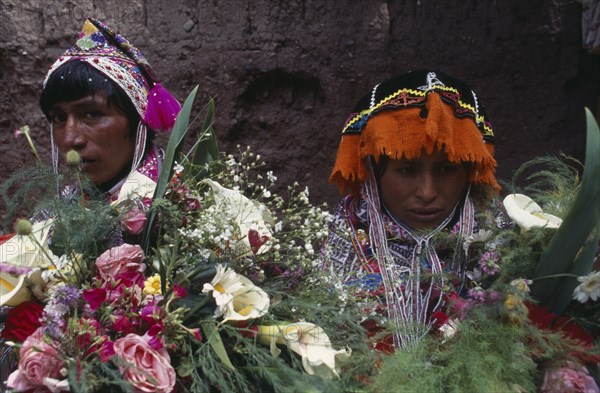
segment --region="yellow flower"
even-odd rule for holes
[[[523,301],[523,298],[518,294],[509,294],[506,298],[504,304],[506,315],[510,321],[516,324],[521,324],[526,318],[528,314],[528,310]]]
[[[522,301],[521,300],[521,299],[512,294],[508,294],[506,298],[504,304],[506,310],[515,310]]]
[[[511,286],[515,287],[519,293],[520,294],[526,294],[530,292],[530,290],[529,285],[533,282],[530,280],[528,280],[521,278],[511,281]]]
[[[144,287],[143,292],[144,295],[154,295],[161,294],[161,282],[160,275],[156,274],[152,276],[147,278],[144,283]]]

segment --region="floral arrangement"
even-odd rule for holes
[[[272,191],[277,179],[273,172],[261,172],[264,162],[248,148],[235,155],[218,153],[211,125],[213,105],[210,101],[197,142],[187,154],[180,153],[183,138],[196,121],[189,121],[195,89],[184,105],[166,151],[164,168],[156,185],[128,181],[113,204],[89,199],[76,157],[70,157],[67,172],[54,181],[67,183],[74,179],[82,185],[80,193],[67,200],[52,196],[38,205],[33,221],[19,220],[15,227],[17,233],[2,244],[3,304],[10,306],[1,334],[12,357],[18,353],[18,363],[6,379],[6,386],[13,391],[89,392],[106,391],[162,392],[263,391],[343,391],[355,382],[347,375],[341,375],[341,363],[350,362],[351,346],[359,349],[363,340],[361,327],[335,308],[336,296],[321,275],[317,251],[326,235],[329,216],[324,207],[310,204],[308,190],[291,184],[285,198]]]
[[[5,357],[0,356],[0,370],[10,366],[9,357],[16,359],[5,380],[12,391],[90,392],[111,391],[142,392],[335,391],[390,391],[390,385],[407,392],[452,391],[597,392],[599,383],[600,275],[597,259],[599,208],[597,179],[600,171],[600,132],[588,115],[588,146],[583,180],[560,160],[543,159],[548,168],[527,178],[527,188],[508,195],[503,204],[515,226],[503,230],[489,219],[477,235],[461,240],[463,247],[479,250],[468,274],[472,285],[463,293],[446,293],[446,308],[437,314],[434,330],[411,351],[382,352],[376,343],[390,331],[370,332],[364,315],[356,316],[362,300],[323,274],[318,251],[327,234],[328,215],[325,207],[310,204],[308,189],[290,184],[284,197],[272,191],[278,179],[249,148],[228,155],[218,152],[211,123],[214,108],[211,100],[196,143],[188,153],[182,154],[183,139],[196,122],[190,119],[195,89],[185,102],[167,147],[163,171],[155,185],[136,178],[112,204],[88,198],[75,156],[64,174],[57,177],[40,167],[23,173],[52,196],[38,205],[32,220],[17,221],[16,234],[1,237],[2,304],[11,306],[2,330]],[[80,193],[67,200],[55,197],[56,185],[70,184],[74,179],[82,185]],[[13,192],[19,201],[30,191]]]

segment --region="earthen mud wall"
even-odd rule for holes
[[[199,85],[198,109],[212,96],[216,103],[216,130],[221,151],[236,152],[237,145],[248,146],[263,156],[283,187],[293,181],[309,186],[311,201],[335,204],[340,194],[326,179],[333,164],[342,125],[356,101],[374,85],[387,78],[412,69],[428,67],[443,70],[468,82],[486,107],[495,128],[499,178],[508,180],[518,165],[536,155],[564,153],[582,159],[584,150],[584,105],[598,110],[600,56],[589,55],[581,46],[581,3],[568,0],[424,0],[390,1],[376,0],[314,1],[241,0],[237,1],[197,0],[88,0],[66,1],[0,0],[0,176],[3,180],[22,165],[34,163],[34,157],[24,140],[16,140],[12,134],[19,126],[28,124],[43,158],[50,161],[48,125],[37,105],[42,82],[48,67],[74,40],[87,14],[102,19],[141,49],[167,87],[182,101],[195,85]]]

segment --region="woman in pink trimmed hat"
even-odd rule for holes
[[[52,155],[54,170],[58,171],[60,158],[72,150],[79,154],[82,170],[96,188],[111,200],[117,199],[124,184],[128,181],[142,186],[142,194],[150,194],[157,179],[164,153],[153,146],[154,131],[170,132],[180,108],[179,103],[159,84],[149,64],[142,54],[123,37],[98,20],[88,17],[74,46],[68,49],[51,67],[46,77],[40,101],[41,108],[50,123],[52,143]]]
[[[76,157],[83,173],[90,182],[75,183],[62,190],[62,196],[67,198],[80,192],[112,202],[134,197],[143,202],[143,197],[152,197],[161,168],[164,154],[162,150],[155,147],[152,141],[155,132],[170,132],[180,109],[179,103],[160,85],[149,64],[142,54],[123,37],[98,20],[87,18],[74,46],[68,49],[51,67],[44,81],[40,105],[50,124],[53,169],[58,174],[59,163],[68,155]],[[16,286],[8,292],[2,291],[0,298],[0,334],[3,330],[6,312],[18,303],[16,294],[26,293],[31,296],[28,284]],[[0,338],[0,387],[17,365],[16,352],[10,347],[2,345],[5,335]],[[34,220],[47,230],[38,236],[41,243],[50,236],[44,211]],[[17,281],[8,283],[25,282],[23,275],[13,277],[3,273],[3,279]],[[0,250],[3,257],[5,249],[13,253],[8,246]],[[136,235],[126,226],[131,235]],[[122,238],[111,239],[122,242]]]

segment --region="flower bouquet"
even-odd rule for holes
[[[163,169],[156,185],[139,178],[130,178],[112,204],[89,196],[94,193],[78,171],[76,157],[65,173],[57,176],[40,166],[14,177],[3,186],[2,195],[12,194],[8,212],[19,211],[15,201],[26,200],[30,192],[50,195],[37,205],[31,221],[19,221],[15,233],[1,238],[1,304],[9,306],[1,334],[5,341],[0,357],[2,377],[13,391],[134,392],[301,392],[305,391],[508,392],[595,392],[598,387],[600,288],[597,258],[599,207],[600,135],[596,124],[588,113],[588,141],[584,174],[581,183],[573,169],[557,159],[545,158],[524,166],[523,172],[542,162],[546,169],[527,177],[525,190],[515,189],[503,202],[514,226],[498,226],[494,217],[480,217],[482,229],[470,238],[444,239],[473,252],[468,274],[470,287],[460,293],[446,292],[444,309],[436,314],[434,329],[412,349],[386,353],[383,341],[397,326],[372,333],[366,319],[364,299],[323,275],[317,252],[327,232],[328,215],[323,207],[310,204],[307,189],[291,184],[284,198],[273,191],[277,176],[263,169],[261,157],[242,147],[236,154],[219,153],[211,125],[214,108],[210,100],[195,145],[184,155],[183,141],[198,119],[190,120],[196,89],[185,102],[167,147]],[[57,190],[76,180],[82,190],[70,198],[56,198]]]
[[[31,220],[18,221],[15,234],[1,245],[2,305],[9,307],[1,334],[4,339],[2,366],[7,388],[13,391],[133,392],[346,391],[362,384],[340,369],[343,363],[347,369],[368,369],[370,362],[362,330],[349,314],[339,310],[336,291],[321,276],[317,250],[327,233],[328,215],[322,206],[311,205],[307,191],[296,184],[289,186],[285,199],[271,191],[277,179],[273,172],[261,172],[262,158],[241,147],[237,155],[219,153],[211,125],[214,108],[212,101],[205,107],[206,116],[191,150],[182,154],[183,139],[196,122],[190,119],[196,88],[183,105],[167,147],[162,171],[156,185],[130,177],[113,203],[94,198],[77,166],[76,156],[66,173],[53,178],[50,197],[40,202]],[[75,179],[81,190],[68,198],[55,198],[56,190]],[[42,176],[53,177],[40,167],[33,172],[35,183]],[[351,348],[366,354],[351,358]],[[12,187],[18,181],[13,178],[6,187]]]

